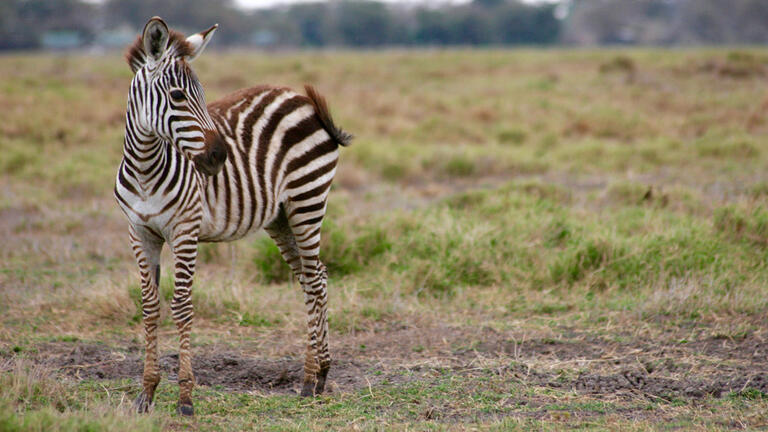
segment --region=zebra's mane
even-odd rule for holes
[[[168,48],[167,55],[181,57],[191,55],[194,51],[192,46],[186,40],[185,35],[173,30],[169,30]],[[142,35],[140,34],[131,46],[126,50],[125,58],[131,69],[135,74],[146,62],[146,55],[143,44]]]

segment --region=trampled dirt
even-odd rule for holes
[[[587,394],[600,398],[643,398],[654,400],[717,398],[752,389],[768,393],[768,358],[765,354],[765,344],[759,334],[747,334],[736,340],[704,333],[692,340],[683,340],[673,337],[648,339],[608,338],[599,335],[563,330],[558,339],[537,336],[528,338],[487,328],[464,328],[445,326],[424,328],[396,326],[352,335],[339,335],[334,346],[335,359],[329,377],[329,391],[334,393],[361,390],[384,383],[398,385],[418,380],[428,382],[435,379],[435,371],[462,376],[495,375],[529,387],[544,387]],[[301,386],[302,372],[301,358],[268,358],[226,346],[209,345],[194,348],[193,366],[198,385],[210,386],[229,391],[269,394],[295,394]],[[120,347],[80,342],[52,342],[38,345],[28,353],[3,353],[4,363],[11,364],[14,357],[22,356],[58,375],[74,379],[106,379],[135,378],[138,384],[142,369],[142,348],[134,344]],[[178,358],[177,354],[162,352],[159,361],[165,379],[175,381]]]

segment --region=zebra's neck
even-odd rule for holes
[[[123,150],[123,163],[121,169],[122,179],[131,185],[127,189],[140,199],[145,200],[162,197],[168,200],[180,194],[185,195],[189,186],[198,186],[199,177],[194,169],[193,164],[177,151],[171,143],[147,131],[143,130],[129,110],[127,117]]]
[[[160,179],[159,173],[162,172],[166,165],[171,162],[169,155],[170,146],[160,138],[148,136],[137,136],[136,132],[126,128],[126,133],[124,141],[123,156],[124,163],[130,171],[130,176],[134,181],[136,186],[145,194],[149,194],[153,185]]]
[[[168,142],[158,138],[137,140],[136,135],[126,130],[123,160],[118,172],[115,190],[115,195],[122,209],[134,225],[148,227],[158,235],[167,236],[174,231],[179,222],[185,223],[197,220],[202,216],[200,204],[201,179],[191,163]]]

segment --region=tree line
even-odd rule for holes
[[[173,27],[186,32],[198,31],[218,22],[221,26],[214,43],[219,46],[300,47],[326,47],[443,46],[447,45],[470,46],[567,44],[586,45],[611,44],[679,44],[768,43],[768,2],[760,0],[563,0],[559,2],[525,3],[519,0],[475,0],[460,4],[385,3],[374,0],[340,0],[300,3],[250,11],[239,10],[232,0],[108,0],[98,3],[75,0],[0,0],[0,49],[39,49],[57,41],[86,47],[125,42],[125,34],[136,35],[150,16],[161,15]]]

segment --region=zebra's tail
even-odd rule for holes
[[[335,142],[342,146],[348,146],[351,142],[354,136],[340,128],[336,127],[330,114],[325,98],[319,94],[313,86],[305,84],[304,89],[314,108],[317,116],[323,127],[329,134]]]

